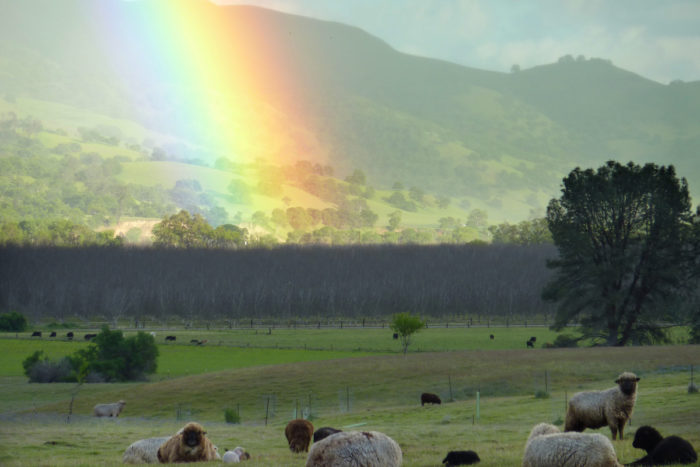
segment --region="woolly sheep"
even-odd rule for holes
[[[697,462],[697,454],[691,444],[684,439],[677,436],[669,436],[664,438],[656,429],[650,426],[642,426],[636,431],[633,443],[633,447],[646,450],[648,455],[628,465],[650,465],[689,464]]]
[[[230,451],[228,450],[225,452],[223,457],[221,458],[224,463],[238,463],[242,461],[250,459],[250,455],[241,447],[237,447]]]
[[[98,404],[94,406],[93,411],[93,415],[97,417],[118,417],[125,405],[125,401],[121,400],[115,403],[105,404]]]
[[[402,462],[402,453],[400,447],[394,440],[382,433],[374,431],[366,432],[351,431],[333,434],[313,445],[310,450],[307,458],[306,467],[324,467],[328,466],[339,467],[399,467]]]
[[[159,461],[157,455],[158,450],[170,437],[158,437],[139,440],[131,444],[125,451],[123,455],[123,462],[131,464],[148,463],[158,463]]]
[[[633,373],[625,372],[619,375],[615,382],[618,386],[602,391],[587,391],[574,394],[568,404],[565,426],[565,431],[574,431],[581,432],[586,428],[599,428],[606,425],[610,428],[613,440],[615,440],[618,432],[622,441],[624,427],[633,412],[637,394],[637,382],[641,379]]]
[[[291,451],[296,453],[308,451],[309,447],[314,431],[312,423],[303,419],[295,419],[288,423],[285,429],[285,434]]]
[[[600,434],[569,433],[561,433],[559,429],[552,424],[540,423],[533,428],[526,444],[522,463],[522,467],[621,467],[612,444],[608,438]]]

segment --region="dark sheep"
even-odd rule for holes
[[[534,346],[533,341],[529,340],[526,343],[527,348],[534,348]]]
[[[689,442],[684,439],[677,436],[669,436],[664,438],[656,429],[650,426],[642,426],[636,431],[633,443],[633,447],[646,450],[648,455],[628,465],[642,465],[646,466],[676,464],[691,464],[697,462],[697,453]]]
[[[42,337],[42,332],[40,331],[34,331],[31,336],[32,337]]]
[[[96,334],[85,334],[84,337],[85,340],[88,341],[96,337],[98,335]]]
[[[66,334],[66,337],[70,340],[72,340],[74,336],[74,333],[71,331]]]
[[[442,463],[449,467],[453,466],[466,465],[474,464],[480,462],[480,459],[476,452],[469,450],[465,451],[449,451]]]
[[[296,453],[307,452],[314,432],[312,423],[303,419],[295,419],[288,423],[285,429],[285,434],[291,451]]]
[[[441,404],[441,400],[438,395],[430,393],[422,393],[421,396],[421,404],[422,406],[427,403],[436,404]]]
[[[333,434],[338,433],[342,431],[331,427],[322,427],[315,431],[313,435],[313,442],[315,443]]]
[[[54,331],[52,331],[49,337],[56,337],[56,332]]]
[[[165,339],[167,341],[176,341],[176,336],[168,335],[170,336],[166,336]]]

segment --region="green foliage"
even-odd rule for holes
[[[17,332],[24,332],[27,328],[27,321],[25,316],[17,312],[13,312],[5,313],[0,316],[0,331]]]
[[[398,334],[403,349],[403,353],[406,354],[408,346],[411,344],[411,336],[426,326],[426,321],[421,320],[420,317],[407,313],[399,313],[394,315],[391,322],[390,327],[394,332]]]
[[[77,382],[77,377],[76,368],[80,367],[67,356],[55,361],[50,360],[43,350],[35,351],[35,352],[25,359],[22,363],[24,374],[28,377],[30,382],[44,383],[59,382]]]
[[[578,347],[578,343],[583,337],[579,337],[569,334],[561,334],[557,336],[552,345],[552,347],[557,348],[569,348]]]
[[[551,235],[545,218],[523,221],[515,225],[512,225],[506,222],[498,225],[491,225],[488,229],[492,237],[492,243],[507,243],[525,245],[552,243]]]
[[[205,248],[209,247],[220,248],[234,248],[243,246],[247,243],[248,237],[247,229],[237,227],[231,224],[225,224],[213,229],[201,215],[197,214],[190,215],[188,211],[181,210],[177,215],[167,216],[153,228],[154,245],[159,247],[182,248]]]
[[[231,408],[226,408],[224,411],[224,418],[226,423],[233,424],[240,424],[241,422],[240,414],[236,411],[235,411]]]
[[[689,193],[685,179],[677,179],[673,166],[666,167],[649,164],[641,167],[631,162],[625,166],[611,160],[596,171],[576,168],[565,179],[561,198],[551,200],[547,212],[547,221],[553,240],[559,251],[559,258],[547,265],[556,271],[554,278],[543,291],[543,298],[559,303],[553,328],[558,329],[573,321],[578,321],[589,337],[604,337],[608,345],[623,345],[634,342],[643,343],[663,339],[663,331],[659,326],[660,311],[671,298],[688,284],[698,253],[688,246],[698,245],[697,228],[692,228]]]
[[[538,399],[546,399],[550,398],[550,394],[544,390],[537,390],[534,395],[535,398]]]
[[[395,211],[389,214],[388,227],[390,231],[396,230],[400,224],[401,223],[402,215],[400,211]]]
[[[106,325],[94,339],[94,344],[77,352],[78,356],[86,362],[88,373],[96,374],[108,381],[124,381],[141,380],[148,374],[156,373],[157,365],[158,349],[152,336],[143,332],[139,332],[134,336],[125,339],[121,330],[110,331]]]

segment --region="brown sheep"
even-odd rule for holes
[[[632,414],[636,399],[637,382],[641,379],[633,373],[623,372],[615,381],[618,386],[602,391],[589,391],[576,393],[569,402],[566,416],[565,431],[574,431],[581,432],[586,428],[596,429],[608,425],[611,431],[613,440],[615,440],[618,432],[622,441],[624,426]]]
[[[285,435],[289,444],[289,447],[291,451],[296,453],[308,451],[311,440],[313,436],[314,430],[312,423],[303,419],[295,419],[288,423],[285,429]]]
[[[441,399],[436,394],[428,393],[422,393],[421,396],[421,404],[422,406],[427,403],[434,404],[441,404]]]
[[[210,440],[205,437],[206,433],[201,425],[195,422],[190,422],[179,432],[167,440],[158,450],[157,457],[161,463],[189,462],[208,461],[217,459],[217,452]]]

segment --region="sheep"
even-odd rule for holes
[[[42,332],[40,331],[34,331],[31,336],[32,337],[42,337]]]
[[[331,435],[342,431],[331,427],[322,427],[315,431],[313,435],[313,442],[315,443]]]
[[[366,432],[351,431],[336,433],[314,444],[311,448],[307,458],[306,467],[323,467],[327,466],[340,467],[399,467],[402,462],[402,453],[400,447],[394,440],[382,433],[374,431]]]
[[[249,453],[245,452],[244,448],[240,447],[236,447],[235,449],[231,451],[227,450],[221,460],[225,463],[238,463],[244,460],[250,459]]]
[[[534,348],[534,344],[533,341],[529,340],[526,343],[526,347],[529,348]]]
[[[144,463],[157,463],[159,462],[157,454],[159,447],[171,438],[169,437],[156,437],[139,440],[131,444],[125,451],[123,455],[123,463],[135,464]]]
[[[177,433],[166,441],[158,450],[157,454],[158,460],[162,463],[189,462],[208,461],[220,458],[216,449],[209,439],[205,436],[206,432],[202,426],[195,422],[190,422]]]
[[[582,432],[586,427],[595,429],[607,425],[612,433],[612,439],[615,440],[619,431],[620,440],[623,440],[623,432],[625,424],[632,414],[635,405],[637,382],[641,379],[633,373],[623,372],[615,381],[618,386],[606,390],[581,392],[574,394],[568,404],[565,426],[565,431],[573,431]]]
[[[314,431],[312,423],[303,419],[295,419],[288,423],[285,429],[285,434],[291,451],[296,453],[308,451],[309,447]]]
[[[74,336],[74,333],[71,331],[66,334],[66,336],[68,340],[72,340]]]
[[[421,396],[421,404],[422,406],[427,403],[436,404],[441,404],[441,399],[436,394],[428,393],[422,393]]]
[[[621,467],[611,442],[608,438],[600,434],[588,434],[571,432],[561,433],[559,429],[553,425],[544,422],[534,426],[526,444],[522,463],[522,467]]]
[[[96,417],[118,417],[121,412],[126,404],[124,400],[121,400],[115,403],[103,404],[98,404],[94,406],[93,411],[93,415]]]
[[[172,335],[169,335],[165,337],[165,341],[176,341],[176,336]]]
[[[469,450],[467,451],[449,451],[442,463],[447,467],[457,466],[462,465],[469,465],[474,464],[480,462],[480,459],[476,452]]]
[[[149,333],[151,336],[155,338],[156,337],[156,333],[152,331],[152,332]]]
[[[637,429],[633,443],[633,447],[646,450],[648,455],[628,465],[650,465],[689,464],[697,462],[697,454],[691,444],[684,439],[677,436],[669,436],[664,438],[655,428],[646,425]]]

